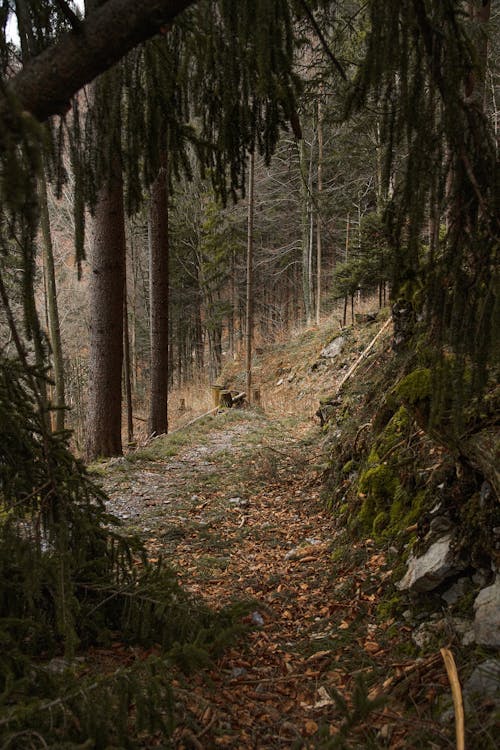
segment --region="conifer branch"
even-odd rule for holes
[[[82,26],[82,22],[81,20],[66,2],[65,0],[55,0],[57,5],[61,12],[71,25],[74,31],[80,31]]]
[[[324,50],[343,79],[343,80],[347,80],[346,74],[341,64],[334,55],[327,42],[312,12],[308,6],[305,0],[299,0],[299,1],[319,40]]]
[[[73,95],[93,79],[113,66],[133,48],[164,30],[180,13],[193,4],[194,0],[108,0],[91,13],[80,25],[80,33],[68,32],[56,43],[29,61],[18,75],[9,82],[8,88],[20,103],[22,107],[40,121],[44,121],[52,115],[66,112]],[[0,92],[0,121],[9,122],[10,103],[7,96]]]

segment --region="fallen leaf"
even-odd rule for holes
[[[312,720],[308,720],[305,724],[305,730],[308,735],[313,735],[318,730],[318,726],[316,722]]]
[[[334,701],[329,694],[325,687],[321,686],[318,690],[319,699],[314,705],[314,709],[326,707],[334,704]]]
[[[324,651],[320,651],[316,652],[310,656],[307,660],[309,662],[316,661],[330,655],[333,652],[330,650],[322,650]]]

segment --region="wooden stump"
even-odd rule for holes
[[[222,389],[223,391],[222,386],[218,385],[212,385],[211,387],[213,404],[214,408],[218,407],[220,403],[220,396]]]

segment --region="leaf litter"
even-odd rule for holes
[[[179,673],[174,680],[178,724],[173,740],[175,748],[219,748],[249,749],[339,747],[379,747],[449,747],[448,733],[432,719],[431,709],[438,693],[446,689],[446,677],[438,653],[421,659],[400,657],[410,636],[390,618],[377,619],[377,607],[391,573],[385,550],[376,550],[372,540],[349,542],[347,553],[336,559],[334,552],[344,537],[321,500],[320,451],[316,428],[309,423],[290,420],[278,423],[246,410],[237,417],[221,417],[194,443],[180,448],[176,455],[136,460],[106,469],[102,482],[109,495],[109,509],[144,537],[151,559],[166,558],[176,570],[180,583],[216,608],[237,600],[251,600],[251,611],[244,619],[250,631],[209,667],[187,676]],[[416,718],[437,744],[411,744]],[[358,708],[364,700],[365,713]]]

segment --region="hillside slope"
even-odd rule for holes
[[[105,467],[103,481],[110,496],[109,508],[143,537],[152,560],[161,555],[172,563],[183,586],[218,608],[236,599],[250,601],[240,622],[251,631],[201,671],[188,675],[178,672],[174,683],[178,716],[173,745],[179,748],[377,747],[402,748],[451,747],[456,730],[449,677],[440,649],[457,665],[467,707],[466,734],[475,748],[494,748],[495,677],[499,669],[493,645],[473,624],[473,604],[480,590],[493,586],[491,525],[496,509],[482,478],[458,471],[452,454],[427,436],[402,402],[411,355],[394,357],[389,326],[340,391],[338,385],[383,325],[384,317],[341,332],[340,352],[331,358],[320,353],[340,332],[333,326],[301,332],[296,338],[258,353],[254,377],[262,395],[262,409],[235,409],[206,417],[176,434],[151,441],[149,446]],[[446,563],[419,578],[426,583],[398,589],[411,547],[417,556],[438,537],[458,532],[461,519],[452,510],[465,498],[482,503],[484,532],[475,545],[455,543]],[[233,363],[223,371],[223,385],[239,391],[244,377],[240,363]],[[321,397],[327,426],[321,427],[315,413]],[[464,503],[467,519],[472,510]]]

